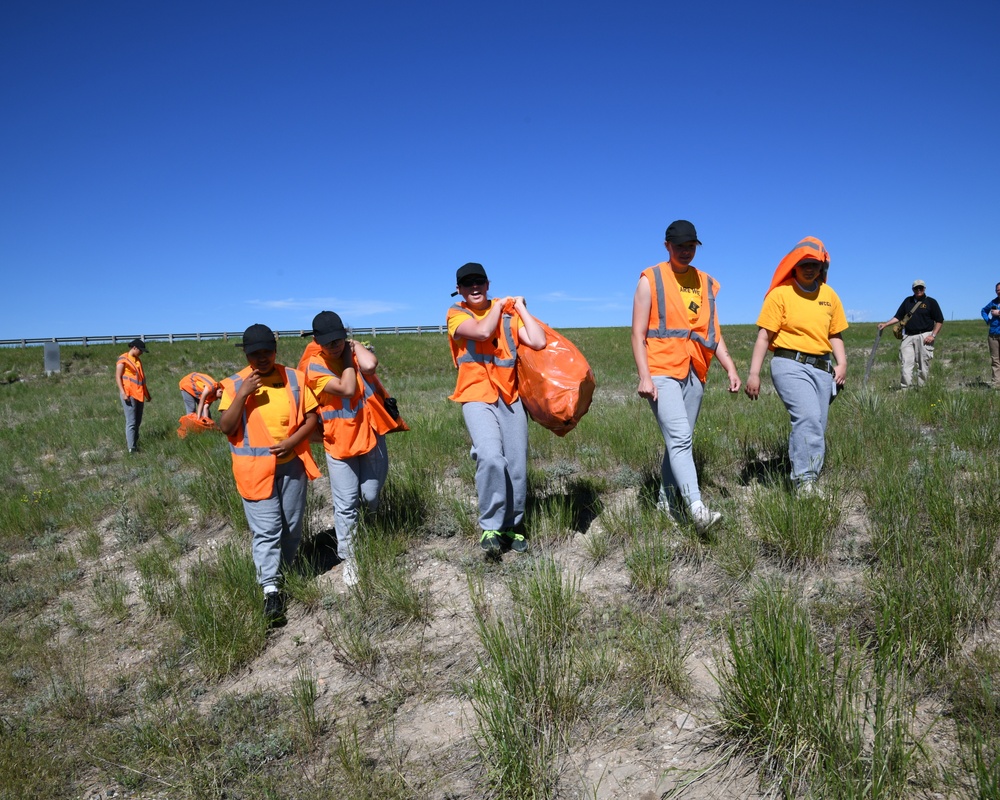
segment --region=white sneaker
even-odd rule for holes
[[[704,534],[714,525],[722,519],[722,513],[711,511],[706,507],[702,506],[697,509],[692,509],[689,513],[699,534]]]
[[[355,560],[352,558],[347,558],[342,563],[342,576],[344,584],[349,587],[355,586],[358,582]]]
[[[814,480],[809,480],[799,484],[796,490],[796,496],[801,498],[808,497],[817,497],[822,498],[824,497],[824,493]]]

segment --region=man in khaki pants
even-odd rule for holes
[[[943,324],[943,316],[937,301],[926,295],[926,283],[919,279],[912,283],[913,295],[903,300],[894,316],[890,319],[878,325],[879,331],[905,319],[900,349],[901,371],[901,389],[908,389],[912,384],[914,367],[917,367],[916,385],[921,388],[926,382],[937,336]]]

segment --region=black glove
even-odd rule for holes
[[[399,416],[398,405],[396,399],[393,397],[388,397],[384,399],[383,403],[392,420],[398,420]]]

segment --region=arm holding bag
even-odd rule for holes
[[[574,428],[590,407],[596,384],[594,374],[585,358],[572,342],[536,318],[546,336],[546,347],[537,351],[523,345],[518,346],[516,367],[520,399],[530,417],[536,422],[559,436],[564,436]]]

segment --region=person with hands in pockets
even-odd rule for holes
[[[825,460],[825,435],[830,404],[838,389],[845,384],[847,365],[845,346],[841,335],[848,325],[839,296],[826,282],[830,256],[819,238],[805,237],[781,260],[774,274],[757,321],[759,330],[752,354],[745,392],[751,400],[759,399],[760,373],[767,351],[773,352],[770,368],[772,383],[790,415],[789,453],[792,485],[800,496],[819,494],[816,483]]]
[[[118,357],[116,365],[115,380],[125,416],[125,428],[127,449],[130,454],[139,452],[139,434],[143,416],[144,405],[152,399],[146,383],[141,357],[146,351],[146,344],[140,337],[129,342],[129,349]]]
[[[693,434],[702,400],[709,366],[714,356],[727,373],[730,393],[738,392],[741,384],[739,375],[727,349],[720,330],[716,302],[719,285],[712,277],[691,265],[697,248],[700,244],[694,224],[686,220],[676,220],[667,227],[664,243],[670,258],[641,272],[634,295],[631,334],[631,345],[639,379],[637,393],[648,400],[665,441],[665,451],[661,466],[661,483],[658,506],[676,518],[685,511],[701,535],[722,518],[721,513],[709,509],[703,502],[693,455]]]
[[[527,418],[518,394],[516,371],[517,348],[520,343],[536,351],[546,346],[546,335],[528,310],[523,296],[488,299],[489,281],[482,264],[470,262],[457,269],[455,295],[460,294],[463,300],[449,307],[447,321],[452,358],[458,372],[455,390],[449,399],[462,405],[463,418],[472,441],[471,457],[475,460],[481,548],[488,553],[499,554],[505,545],[517,552],[525,552],[528,546],[523,527],[527,488],[527,457],[528,437]]]
[[[259,583],[264,591],[264,617],[270,625],[279,625],[284,621],[285,605],[281,592],[282,568],[294,561],[301,539],[305,513],[307,483],[321,475],[309,448],[310,435],[318,425],[318,402],[303,373],[276,363],[277,339],[267,325],[255,324],[245,330],[241,345],[249,366],[222,381],[223,393],[219,408],[221,415],[218,426],[229,439],[234,477],[252,535],[252,554]]]

